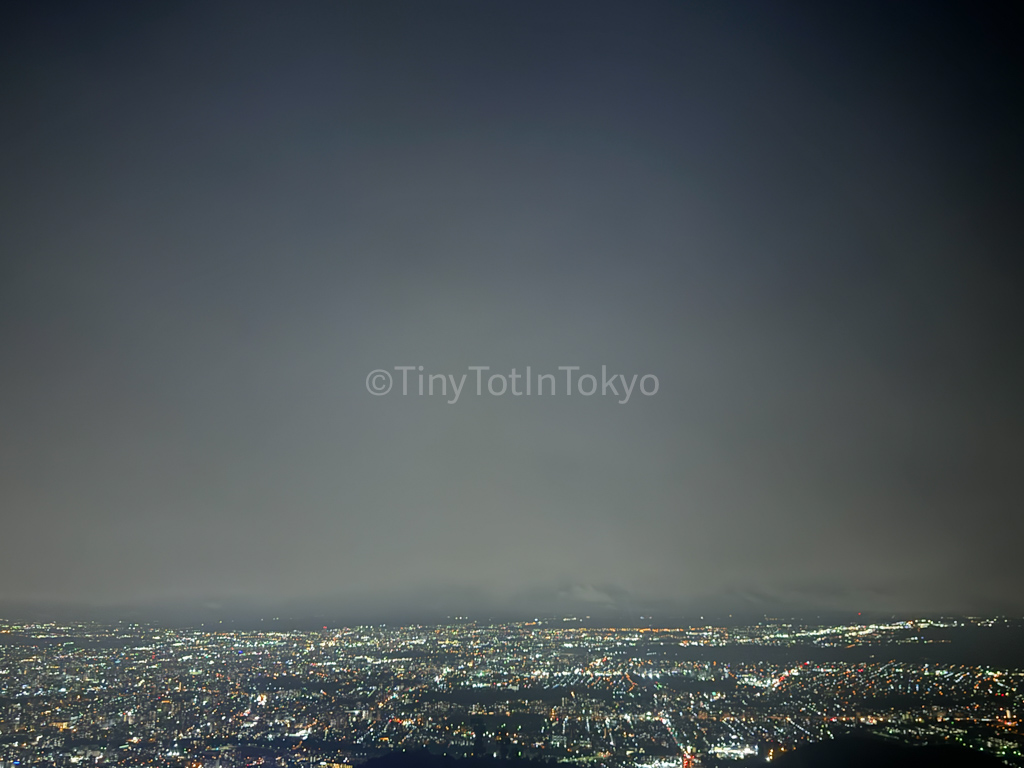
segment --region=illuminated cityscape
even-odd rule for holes
[[[585,619],[574,617],[489,625],[461,619],[443,625],[367,626],[300,631],[283,629],[225,629],[222,624],[177,630],[139,624],[0,624],[0,766],[143,765],[194,766],[317,766],[359,763],[387,752],[422,750],[453,756],[513,757],[597,766],[705,766],[753,759],[770,760],[801,745],[855,732],[909,744],[954,743],[999,757],[1009,766],[1024,766],[1024,669],[920,661],[959,633],[1020,630],[1020,622],[1008,619],[949,619],[827,626],[769,619],[746,627],[709,626],[614,628],[589,626]]]

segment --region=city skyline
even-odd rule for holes
[[[172,629],[139,623],[19,624],[0,620],[0,761],[7,765],[73,766],[87,760],[110,765],[159,765],[197,767],[358,765],[389,753],[408,766],[421,765],[433,755],[626,768],[722,768],[729,765],[808,764],[794,758],[823,749],[814,765],[830,765],[873,744],[878,749],[902,747],[900,765],[1021,766],[1024,762],[1020,728],[1020,643],[1003,660],[973,645],[986,636],[1020,636],[1024,621],[962,618],[829,624],[775,620],[725,627],[713,623],[639,628],[596,628],[568,619],[497,624],[463,621],[427,625],[326,627],[302,631],[267,626],[251,631],[225,627]],[[867,755],[853,765],[879,765]]]

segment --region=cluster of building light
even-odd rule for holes
[[[729,649],[746,658],[778,658],[781,648],[791,656],[870,647],[878,655],[886,649],[930,641],[927,629],[992,625],[990,618],[819,627],[774,621],[743,627],[591,628],[564,620],[485,625],[462,621],[444,626],[371,626],[314,631],[236,631],[222,628],[170,629],[138,625],[0,624],[0,764],[67,766],[101,762],[108,765],[248,765],[263,761],[307,766],[357,763],[384,750],[425,748],[456,755],[487,753],[610,766],[693,766],[704,760],[771,755],[857,727],[903,741],[954,741],[999,755],[1011,764],[1024,765],[1020,716],[1024,702],[1024,670],[899,661],[883,656],[858,661],[789,658],[785,661],[731,661]]]

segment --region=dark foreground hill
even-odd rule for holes
[[[769,765],[775,768],[1006,768],[1006,764],[995,757],[959,746],[908,746],[874,739],[856,738],[842,738],[834,740],[810,744],[780,756]]]
[[[418,750],[409,752],[395,752],[368,760],[359,768],[550,768],[563,764],[551,762],[532,761],[522,758],[514,758],[502,759],[490,757],[475,757],[456,758],[444,755],[433,754],[425,750]]]
[[[780,756],[770,763],[754,759],[743,761],[743,765],[762,765],[780,768],[1006,768],[1006,764],[995,757],[957,746],[908,746],[875,739],[851,737],[811,744]],[[396,752],[372,759],[363,764],[362,768],[547,768],[561,764],[532,761],[519,758],[499,759],[488,757],[470,757],[458,759],[421,750],[413,752]]]

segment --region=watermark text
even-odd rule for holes
[[[501,397],[505,396],[516,397],[591,396],[612,397],[620,404],[625,405],[636,395],[650,397],[656,395],[660,388],[660,379],[654,374],[626,374],[615,372],[609,373],[607,364],[601,366],[600,374],[581,371],[581,366],[571,365],[557,366],[557,372],[535,372],[529,364],[521,371],[514,367],[506,372],[492,372],[491,366],[471,365],[466,367],[466,372],[448,373],[428,371],[424,365],[398,365],[388,369],[375,369],[366,376],[366,388],[371,395],[382,396],[394,391],[402,396],[443,397],[448,404],[455,404],[465,395]]]

